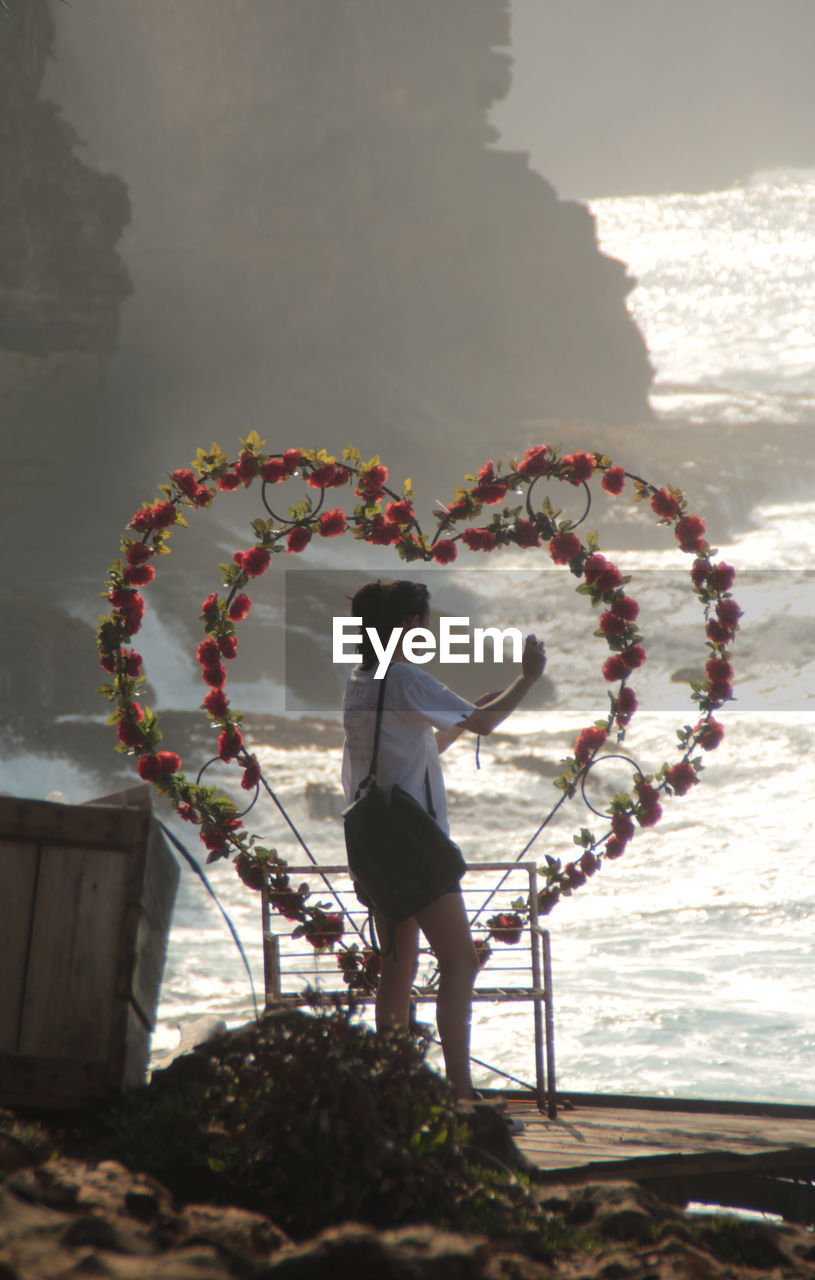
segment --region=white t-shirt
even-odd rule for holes
[[[455,693],[419,667],[406,662],[394,662],[389,668],[384,700],[376,780],[381,786],[399,785],[426,808],[425,774],[427,770],[435,818],[445,832],[449,831],[445,790],[441,765],[433,729],[449,730],[471,715],[476,706]],[[351,802],[361,781],[367,776],[371,762],[377,705],[381,684],[374,676],[374,668],[367,671],[358,665],[349,673],[343,703],[343,717],[346,736],[343,755],[342,780],[346,801]]]

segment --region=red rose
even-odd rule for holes
[[[614,600],[611,606],[612,612],[627,622],[631,622],[635,621],[639,613],[639,606],[636,600],[627,596],[623,596]]]
[[[575,758],[579,764],[583,765],[598,748],[605,742],[607,735],[606,730],[595,725],[582,730],[575,742],[574,747]]]
[[[204,616],[217,612],[219,599],[217,593],[211,593],[204,601],[201,607],[201,611]]]
[[[408,524],[413,518],[414,512],[410,502],[404,500],[397,502],[392,502],[387,505],[385,512],[385,519],[389,522],[399,525]]]
[[[621,654],[612,654],[605,662],[602,668],[602,673],[607,682],[614,682],[620,680],[628,673],[628,668]]]
[[[200,816],[193,806],[187,803],[182,803],[177,807],[176,811],[179,817],[186,821],[197,823],[200,821]]]
[[[284,451],[283,456],[283,460],[289,474],[293,474],[300,465],[300,453],[299,449],[289,449]]]
[[[254,790],[259,781],[261,770],[257,759],[253,756],[251,762],[244,770],[241,782],[241,786],[244,790],[249,791]]]
[[[124,668],[126,675],[132,678],[137,677],[141,672],[143,664],[142,656],[135,651],[131,651],[123,653],[124,663]]]
[[[326,913],[319,919],[319,924],[315,920],[315,927],[308,932],[307,936],[312,945],[319,950],[332,945],[343,936],[343,922],[341,913]]]
[[[472,489],[472,493],[475,498],[483,503],[490,505],[502,501],[506,494],[507,490],[506,486],[502,484],[485,482],[478,485]]]
[[[248,616],[252,603],[250,598],[244,594],[238,594],[234,599],[228,611],[228,615],[231,621],[242,621]]]
[[[131,636],[137,633],[140,628],[145,609],[144,600],[137,592],[133,592],[130,600],[123,611],[123,627],[127,635]]]
[[[141,730],[131,722],[127,720],[120,720],[117,726],[117,735],[122,745],[129,747],[140,747],[143,743],[143,736]]]
[[[638,795],[638,803],[645,808],[649,808],[658,804],[659,796],[657,789],[643,779],[635,783]]]
[[[563,455],[562,463],[570,468],[573,474],[572,482],[576,484],[586,481],[591,477],[595,468],[595,461],[592,455],[579,451],[572,454]]]
[[[311,541],[311,531],[303,525],[297,525],[291,529],[287,537],[287,549],[288,553],[294,553],[302,551]]]
[[[228,703],[226,696],[222,688],[216,687],[211,689],[204,699],[203,705],[208,712],[216,718],[221,718],[226,714]]]
[[[220,653],[218,642],[212,638],[208,638],[201,642],[197,648],[197,660],[203,668],[219,661]]]
[[[638,703],[634,690],[626,685],[620,691],[617,700],[615,710],[615,719],[619,725],[624,725],[629,721],[637,709]]]
[[[114,587],[108,594],[108,599],[116,609],[126,609],[130,608],[137,595],[135,591],[127,587]]]
[[[679,520],[675,527],[675,534],[680,547],[684,551],[702,554],[704,546],[704,534],[706,530],[705,522],[699,517],[694,515],[688,515]]]
[[[612,836],[606,842],[604,850],[604,855],[608,858],[613,860],[619,858],[624,852],[625,848],[625,844]]]
[[[171,751],[164,750],[157,753],[156,760],[158,761],[161,776],[169,776],[176,773],[181,769],[182,761],[180,756],[176,753]]]
[[[598,868],[598,861],[595,855],[591,850],[587,850],[580,859],[580,867],[587,877],[594,874]]]
[[[596,585],[603,594],[621,585],[622,576],[618,568],[609,562],[600,553],[595,553],[588,558],[584,570],[584,579],[590,585]]]
[[[182,492],[190,498],[194,498],[198,488],[199,483],[196,476],[190,468],[174,470],[171,474],[171,478]]]
[[[721,562],[712,566],[710,573],[710,587],[719,594],[723,594],[731,590],[735,580],[735,569],[728,564]]]
[[[244,552],[235,554],[241,556],[239,563],[244,572],[250,577],[259,577],[265,572],[269,565],[271,557],[269,551],[260,546],[256,546]]]
[[[573,888],[581,887],[586,882],[586,874],[573,862],[569,862],[564,868],[564,875],[569,886]]]
[[[732,699],[734,695],[731,683],[728,681],[716,681],[710,683],[707,692],[708,697],[711,703],[718,706],[723,702]]]
[[[271,458],[261,465],[260,472],[263,479],[271,483],[277,483],[287,479],[291,472],[283,458]]]
[[[453,540],[444,539],[434,544],[432,549],[434,559],[441,564],[448,564],[454,561],[457,557],[457,549]]]
[[[129,565],[124,568],[123,573],[123,580],[130,585],[137,586],[143,586],[148,584],[154,580],[155,576],[155,570],[153,566],[149,564],[142,564],[133,566]]]
[[[641,645],[636,644],[623,651],[621,655],[628,669],[633,670],[641,666],[646,661],[646,653]]]
[[[217,479],[217,487],[223,491],[235,491],[240,485],[241,481],[239,475],[228,471]]]
[[[322,537],[331,537],[340,535],[344,533],[346,529],[346,517],[344,513],[341,509],[333,509],[322,514],[319,520],[319,535]]]
[[[540,538],[533,522],[529,520],[519,520],[515,522],[514,531],[514,536],[518,546],[525,548],[533,547],[537,547],[541,545]]]
[[[369,503],[376,501],[382,496],[388,477],[387,468],[381,465],[374,465],[366,470],[359,478],[355,492]]]
[[[144,543],[140,542],[129,545],[126,551],[126,560],[129,565],[137,566],[143,564],[152,557],[153,553],[152,549]]]
[[[392,545],[398,541],[401,536],[400,527],[396,524],[387,522],[380,513],[373,517],[370,530],[365,539],[372,545]]]
[[[220,688],[224,685],[226,678],[226,672],[222,663],[218,662],[208,664],[202,668],[202,677],[205,682],[214,688]]]
[[[231,729],[222,731],[218,739],[218,754],[221,760],[226,762],[234,758],[239,752],[243,745],[243,737],[240,731],[236,727]]]
[[[461,498],[448,505],[446,509],[447,515],[454,519],[460,518],[466,515],[468,510],[468,505],[465,499]]]
[[[141,532],[166,529],[173,525],[176,520],[176,510],[173,503],[165,500],[146,505],[136,512],[129,525]]]
[[[690,576],[693,583],[697,590],[701,590],[706,585],[710,571],[710,566],[706,559],[702,558],[695,561],[690,571]]]
[[[239,459],[234,468],[235,474],[244,485],[248,485],[258,472],[258,462],[256,457],[249,451],[242,451],[240,455]]]
[[[617,811],[612,815],[611,822],[611,826],[614,837],[622,846],[629,841],[633,836],[635,832],[634,824],[629,814],[621,811]]]
[[[615,466],[608,469],[601,480],[601,487],[608,493],[612,495],[619,495],[623,490],[625,482],[625,472],[623,468],[619,466]]]
[[[556,886],[551,886],[541,892],[538,897],[537,910],[539,915],[546,915],[550,913],[559,900],[560,894],[560,889]]]
[[[482,529],[466,528],[462,535],[462,540],[467,547],[472,550],[479,550],[490,551],[495,547],[496,543],[495,535],[489,529]]]
[[[651,506],[653,511],[661,518],[671,520],[675,518],[679,513],[679,503],[676,497],[667,490],[663,488],[656,491],[651,498]]]
[[[217,645],[220,655],[227,660],[231,660],[235,658],[237,653],[238,643],[237,637],[233,635],[225,635],[219,638]]]
[[[707,721],[698,723],[694,730],[696,740],[703,749],[708,751],[716,749],[724,738],[724,730],[721,724],[711,717]]]
[[[496,940],[510,944],[516,944],[522,936],[522,921],[516,912],[504,912],[492,917],[487,923],[490,930],[490,936]]]
[[[727,681],[731,679],[733,675],[733,669],[731,664],[726,660],[722,658],[711,658],[706,663],[706,675],[711,682],[718,682]]]
[[[199,833],[199,837],[202,841],[207,849],[213,852],[221,852],[226,849],[227,845],[226,833],[219,829],[207,831],[203,831]]]
[[[668,783],[677,795],[684,795],[697,780],[696,772],[688,761],[681,761],[668,769],[665,776]]]
[[[277,889],[270,894],[270,902],[278,912],[291,921],[299,918],[299,914],[303,904],[303,898],[296,891],[289,889]]]
[[[193,500],[196,507],[204,507],[209,505],[214,496],[214,490],[211,489],[204,485],[199,485],[196,490],[193,496]]]
[[[557,564],[567,564],[575,558],[582,549],[582,545],[577,535],[571,532],[557,534],[549,543],[548,547],[552,560]]]
[[[317,468],[311,473],[307,479],[307,484],[312,487],[317,488],[327,487],[331,486],[336,476],[336,466],[333,464],[326,464]]]
[[[261,891],[266,881],[267,873],[263,866],[242,852],[235,860],[235,868],[239,877],[245,886],[255,891]]]
[[[618,638],[625,632],[627,625],[626,621],[614,611],[604,611],[601,615],[599,622],[599,628],[606,637]]]
[[[137,766],[137,771],[140,777],[145,781],[150,782],[154,782],[158,780],[162,772],[160,763],[156,755],[145,755],[139,759]]]
[[[549,451],[547,445],[537,445],[528,449],[518,466],[518,473],[527,478],[532,478],[549,473],[550,464],[547,458]]]
[[[732,633],[730,629],[725,627],[716,619],[710,619],[706,625],[706,635],[714,644],[723,645],[727,643],[732,637]]]
[[[658,803],[643,809],[637,814],[637,819],[641,827],[645,828],[655,826],[662,816],[662,806]]]
[[[734,599],[725,599],[719,601],[716,607],[716,612],[719,622],[731,632],[735,630],[742,615],[742,610]]]

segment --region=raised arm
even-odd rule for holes
[[[546,663],[546,658],[543,642],[537,640],[534,635],[527,635],[522,658],[522,673],[504,691],[482,705],[479,700],[477,708],[461,725],[461,729],[482,735],[489,735],[512,711],[517,708],[543,673]]]
[[[503,692],[487,694],[476,700],[476,710],[449,731],[437,731],[436,739],[440,754],[466,730],[481,735],[488,735],[517,708],[543,673],[546,663],[546,657],[543,642],[537,640],[534,635],[528,635],[522,657],[522,673]]]

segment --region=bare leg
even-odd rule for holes
[[[414,917],[395,926],[396,948],[382,958],[382,966],[376,994],[376,1029],[382,1031],[394,1026],[408,1027],[410,1019],[410,994],[415,979],[418,954],[418,926]],[[388,936],[387,925],[377,917],[377,934],[381,944],[386,946]]]
[[[437,1003],[437,1024],[445,1061],[446,1074],[460,1099],[472,1097],[469,1050],[472,991],[479,964],[470,933],[466,911],[461,892],[444,894],[417,915],[417,920],[439,963],[440,976]]]

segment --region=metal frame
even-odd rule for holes
[[[533,862],[481,862],[470,864],[462,888],[474,938],[487,937],[487,902],[490,914],[508,910],[510,901],[522,895],[529,904],[529,919],[519,944],[494,944],[494,956],[476,980],[473,1002],[532,1003],[537,1106],[553,1120],[556,1116],[556,1095],[550,935],[539,923],[537,908],[537,868]],[[326,957],[291,936],[295,924],[273,912],[265,889],[261,896],[265,1002],[267,1008],[288,1004],[300,1005],[321,1000],[329,1002],[349,993],[339,977],[335,958],[329,955],[329,968],[323,963]],[[314,898],[320,898],[320,888],[330,882],[333,894],[342,905],[346,919],[346,940],[355,936],[360,944],[367,911],[357,902],[346,864],[322,865],[316,873],[323,885],[313,887]],[[434,958],[428,948],[420,947],[419,969],[412,996],[417,1003],[434,1003],[436,998]],[[292,882],[301,876],[313,882],[315,867],[307,865],[287,866],[287,872]],[[485,984],[494,972],[510,974],[512,980],[489,986]],[[376,994],[353,993],[358,1003],[373,1004]],[[290,986],[298,978],[307,984],[299,990]],[[500,890],[495,888],[495,872],[502,873]],[[490,877],[488,884],[477,882],[485,875]],[[531,981],[522,981],[524,972]],[[281,956],[281,940],[286,948]]]

